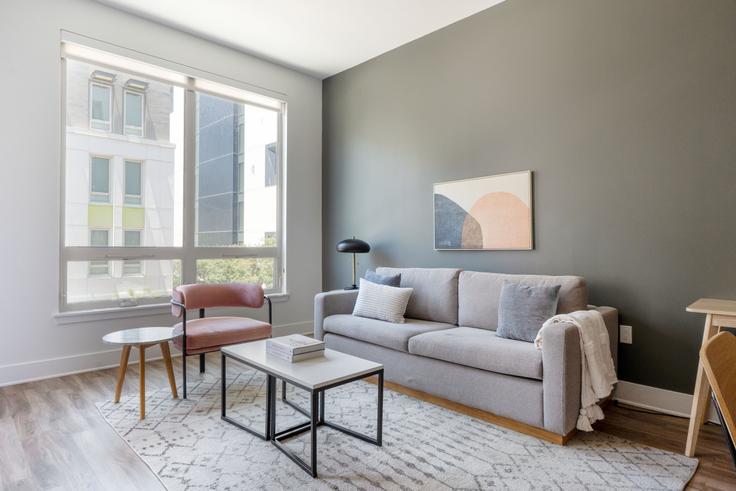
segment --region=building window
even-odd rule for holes
[[[144,95],[143,93],[136,91],[126,89],[124,92],[124,130],[125,134],[139,136],[143,136]]]
[[[142,162],[125,160],[124,177],[124,203],[128,205],[142,205]]]
[[[90,202],[99,203],[108,203],[110,200],[110,158],[92,156],[90,160]]]
[[[123,260],[123,276],[133,276],[142,274],[142,261],[137,259]],[[124,247],[139,247],[142,245],[141,240],[141,230],[126,230],[123,232],[124,238],[123,242]]]
[[[266,145],[265,150],[265,187],[274,186],[277,184],[278,169],[277,150],[276,142]]]
[[[268,293],[284,292],[283,219],[280,198],[284,193],[279,174],[285,163],[281,161],[284,102],[187,75],[147,64],[75,45],[72,50],[63,42],[63,68],[66,81],[62,109],[65,116],[63,214],[61,258],[61,311],[166,303],[175,285],[200,281],[216,283],[236,281],[261,284]],[[112,85],[116,79],[126,80],[122,95],[123,115],[112,120]],[[89,131],[88,121],[108,121],[96,128],[111,131],[121,124],[123,134],[146,136],[145,140]],[[89,110],[84,103],[89,81],[104,90],[91,92]],[[83,178],[89,168],[88,188]]]
[[[112,86],[110,85],[94,82],[90,83],[89,110],[90,119],[89,124],[90,128],[109,132],[112,128],[111,121],[112,117]]]
[[[92,247],[106,247],[110,245],[109,242],[110,230],[90,230],[89,241],[89,245]],[[110,274],[110,265],[109,261],[90,261],[88,271],[89,276],[105,276]]]

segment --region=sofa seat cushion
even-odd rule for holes
[[[400,351],[408,352],[409,339],[417,335],[434,331],[457,328],[453,325],[407,318],[404,324],[392,323],[374,319],[353,316],[346,314],[338,314],[324,318],[324,331]]]
[[[188,320],[186,324],[187,344],[187,354],[195,354],[218,350],[222,346],[268,338],[271,337],[272,329],[271,325],[265,322],[243,317],[204,317],[206,318]],[[183,341],[181,337],[176,337],[173,344],[181,350]],[[178,322],[173,329],[176,334],[182,334],[182,324]]]
[[[542,352],[536,349],[533,343],[498,337],[495,332],[484,329],[465,327],[458,327],[454,329],[426,333],[412,337],[409,341],[409,353],[493,372],[533,379],[542,380]]]

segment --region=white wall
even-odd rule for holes
[[[0,43],[2,50],[0,141],[0,179],[3,184],[0,196],[0,316],[0,385],[62,373],[116,364],[118,351],[101,343],[103,334],[126,327],[174,324],[174,318],[162,313],[111,320],[89,319],[85,322],[67,323],[54,318],[58,305],[61,104],[60,33],[62,29],[286,94],[288,103],[287,234],[288,301],[274,304],[274,321],[277,333],[311,330],[313,296],[321,289],[321,82],[315,78],[237,52],[87,0],[1,0],[0,5]]]

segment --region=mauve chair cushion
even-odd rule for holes
[[[260,308],[264,302],[264,292],[261,285],[240,283],[229,283],[227,284],[191,284],[178,286],[172,292],[172,299],[183,304],[188,309],[195,309],[221,307],[237,307]],[[181,314],[181,308],[172,304],[172,314],[178,318]]]
[[[207,318],[187,320],[187,353],[192,354],[215,351],[221,347],[233,344],[269,338],[272,332],[272,326],[265,322],[243,317],[211,317]],[[177,337],[174,341],[176,348],[182,349],[182,337]],[[174,331],[177,335],[182,333],[182,323],[174,325]]]

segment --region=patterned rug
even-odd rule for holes
[[[189,400],[173,400],[168,389],[155,390],[147,395],[147,417],[143,422],[138,420],[138,398],[129,397],[116,404],[109,401],[97,405],[102,415],[170,490],[315,489],[371,490],[528,489],[596,490],[625,489],[682,490],[695,471],[697,460],[600,433],[579,434],[565,447],[544,442],[386,389],[384,400],[383,447],[377,447],[326,427],[318,428],[318,479],[311,478],[271,444],[220,420],[220,384],[217,378],[207,375],[190,382]],[[326,419],[368,434],[375,434],[376,385],[358,381],[326,392]],[[265,375],[245,368],[228,379],[228,414],[261,431],[265,423]],[[276,417],[279,429],[306,420],[303,416],[279,400]],[[288,441],[288,446],[309,461],[309,433]],[[305,394],[291,387],[289,397],[307,408]]]

